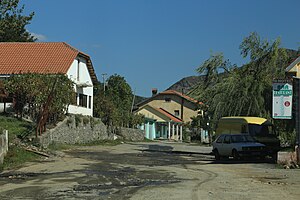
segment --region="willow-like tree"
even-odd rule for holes
[[[205,110],[211,118],[212,124],[217,121],[220,117],[227,116],[235,116],[239,115],[248,116],[259,116],[269,118],[271,109],[272,101],[271,95],[272,89],[272,78],[284,78],[284,71],[281,65],[284,63],[286,55],[284,50],[279,48],[280,42],[279,38],[271,42],[267,40],[262,40],[257,33],[252,33],[244,39],[240,46],[241,54],[243,58],[247,58],[251,61],[249,63],[239,68],[223,58],[222,54],[213,55],[201,65],[197,70],[200,74],[205,76],[204,84],[197,87],[189,94],[195,96],[201,101],[206,104]]]
[[[1,0],[0,3],[0,42],[34,42],[36,39],[27,31],[26,27],[31,21],[34,15],[34,11],[28,15],[23,15],[24,7],[24,5],[20,6],[19,5],[19,0]]]

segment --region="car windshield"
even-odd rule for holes
[[[235,143],[250,142],[255,142],[255,139],[249,135],[232,135],[232,142]]]
[[[272,128],[272,126],[265,125],[249,124],[249,134],[253,136],[264,136],[271,135],[273,133]]]

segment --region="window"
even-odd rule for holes
[[[247,129],[246,125],[242,125],[241,128],[241,133],[247,133]]]
[[[179,114],[179,110],[174,110],[174,112],[175,116],[179,116],[180,112]]]
[[[90,95],[89,97],[89,101],[88,108],[91,109],[91,99],[92,99]]]
[[[231,140],[231,136],[230,135],[226,135],[228,136],[225,136],[224,143],[225,143],[229,144]]]
[[[79,106],[86,107],[87,107],[87,95],[81,94],[79,94]]]
[[[217,137],[216,143],[222,143],[225,136],[223,135],[221,135],[218,139]]]
[[[249,124],[249,127],[248,125],[250,135],[255,136],[268,136],[268,135],[273,133],[272,126],[265,125]]]
[[[171,102],[171,98],[167,98],[169,97],[165,98],[165,102]]]

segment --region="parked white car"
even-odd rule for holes
[[[215,156],[215,159],[218,160],[223,157],[232,157],[235,159],[239,159],[242,157],[250,157],[248,156],[264,158],[266,155],[266,150],[265,145],[257,142],[252,136],[243,134],[220,134],[212,144],[213,148],[213,152]]]

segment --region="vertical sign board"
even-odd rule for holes
[[[292,102],[293,90],[292,81],[290,80],[282,80],[278,79],[280,80],[274,80],[273,83],[273,111],[272,115],[274,119],[292,119]]]

